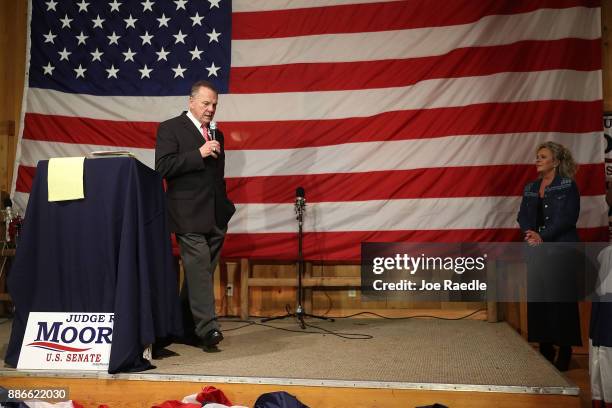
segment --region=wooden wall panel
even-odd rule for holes
[[[0,190],[9,191],[11,186],[16,145],[16,136],[19,131],[19,121],[25,74],[27,0],[0,0]]]

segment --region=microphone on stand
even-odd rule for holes
[[[304,188],[300,186],[296,190],[296,205],[299,205],[304,206],[306,202],[305,196],[305,192]]]
[[[306,201],[304,188],[300,186],[296,189],[295,210],[297,217],[298,220],[301,221],[302,215],[305,209]]]

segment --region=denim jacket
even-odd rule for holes
[[[579,242],[576,226],[580,210],[580,198],[577,186],[572,179],[556,175],[550,185],[544,189],[543,206],[544,225],[537,229],[537,211],[539,190],[542,180],[540,179],[529,183],[525,186],[517,220],[524,234],[528,229],[538,232],[544,242]]]

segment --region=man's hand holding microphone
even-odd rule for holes
[[[210,156],[217,158],[221,148],[220,143],[216,140],[209,140],[211,141],[206,141],[204,145],[201,146],[199,150],[200,150],[201,157],[204,158]]]

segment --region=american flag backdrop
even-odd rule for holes
[[[524,183],[535,177],[534,150],[539,141],[554,140],[568,146],[581,166],[577,179],[581,193],[580,234],[585,241],[607,238],[604,192],[600,3],[594,0],[419,0],[397,1],[360,0],[31,0],[27,82],[24,117],[14,180],[14,202],[25,209],[37,162],[50,157],[81,156],[93,150],[127,149],[152,168],[157,124],[186,110],[189,86],[198,79],[210,79],[221,91],[216,119],[226,138],[226,174],[229,194],[238,209],[230,224],[224,254],[231,257],[294,258],[296,251],[294,202],[296,186],[306,190],[304,253],[307,260],[357,260],[361,241],[471,242],[520,240],[516,216]]]

